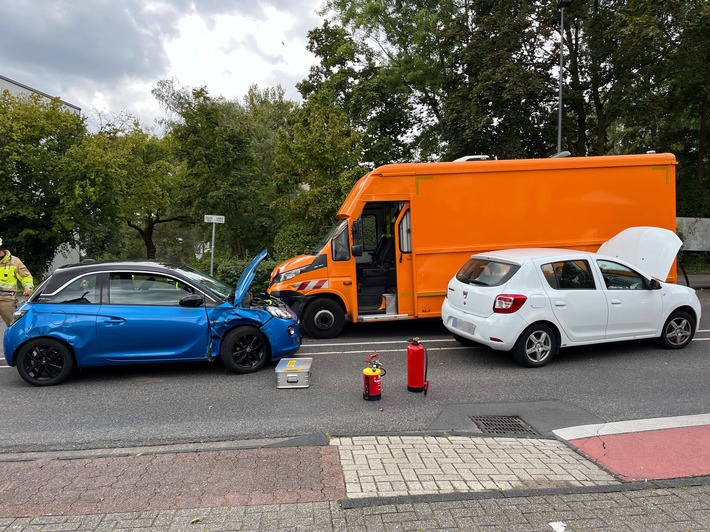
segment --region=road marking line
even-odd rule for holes
[[[398,352],[402,354],[403,350],[389,349],[382,350],[380,349],[368,349],[366,350],[342,351],[335,351],[313,352],[312,355],[329,355],[352,354],[373,353],[371,352],[384,353],[394,353]],[[428,352],[437,351],[442,351],[466,349],[484,349],[484,346],[478,347],[468,347],[462,346],[460,347],[439,347],[426,349]],[[297,354],[301,354],[301,350],[299,350]]]
[[[339,346],[358,345],[362,345],[363,342],[350,342],[346,343],[340,343],[318,344],[312,344],[321,347],[334,347]],[[419,338],[418,341],[423,344],[429,343],[440,342],[456,342],[452,338],[442,339],[425,339]],[[370,343],[389,344],[398,344],[409,343],[408,340],[399,340],[395,341],[390,341],[372,342]]]
[[[710,414],[695,415],[659,418],[645,419],[578,426],[554,430],[553,434],[565,440],[572,440],[584,438],[618,434],[650,431],[693,426],[710,425]]]

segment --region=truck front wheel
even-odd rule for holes
[[[341,306],[336,302],[330,299],[321,298],[310,302],[306,307],[303,316],[303,326],[307,334],[312,337],[322,339],[329,338],[333,338],[339,335],[344,327],[345,319],[345,315]]]

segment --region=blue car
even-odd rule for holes
[[[101,366],[208,360],[220,357],[226,367],[235,373],[252,373],[264,367],[269,361],[293,354],[301,346],[301,337],[296,316],[287,305],[276,298],[248,293],[258,263],[266,257],[265,249],[250,263],[234,289],[190,266],[173,266],[151,262],[116,262],[72,265],[56,270],[15,313],[13,324],[5,331],[4,348],[6,362],[11,366],[16,366],[21,377],[30,384],[37,386],[56,385],[67,379],[75,368]]]

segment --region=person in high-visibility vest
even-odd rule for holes
[[[23,296],[28,296],[32,293],[33,287],[33,278],[30,272],[20,259],[12,255],[0,239],[0,315],[8,327],[12,321],[13,314],[17,309],[17,288],[18,282],[22,285],[23,291]]]

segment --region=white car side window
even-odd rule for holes
[[[567,290],[572,289],[576,290],[581,289],[587,290],[596,288],[587,260],[569,260],[545,264],[541,266],[542,273],[550,286],[554,289]]]
[[[646,288],[644,278],[636,272],[621,264],[606,260],[597,260],[597,264],[601,271],[607,289],[612,290],[642,290]]]

